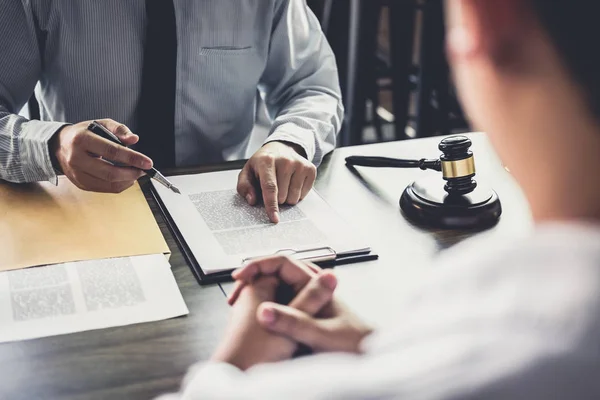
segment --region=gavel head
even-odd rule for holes
[[[472,144],[471,140],[464,136],[452,136],[442,140],[438,147],[443,154],[440,158],[443,176],[443,179],[447,181],[443,189],[450,195],[464,195],[472,192],[477,186],[477,182],[473,179],[475,175],[475,165],[472,151],[470,149]]]

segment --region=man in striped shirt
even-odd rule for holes
[[[239,178],[238,192],[253,204],[263,199],[272,222],[278,222],[278,204],[299,202],[313,186],[317,167],[324,155],[333,149],[343,113],[335,60],[316,19],[303,0],[183,0],[125,1],[65,0],[0,0],[0,179],[13,182],[56,181],[57,170],[82,189],[104,192],[119,192],[130,186],[142,173],[135,169],[110,165],[96,156],[144,169],[154,164],[158,167],[185,166],[251,157]],[[258,113],[258,106],[263,100],[272,123],[268,137],[256,146],[250,140]],[[132,149],[121,148],[87,131],[88,121],[98,119]],[[35,89],[40,105],[41,121],[29,120],[17,114]]]

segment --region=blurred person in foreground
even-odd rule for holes
[[[500,243],[475,237],[441,255],[426,282],[414,293],[399,297],[388,318],[395,321],[396,329],[373,331],[350,314],[332,295],[337,281],[331,272],[283,258],[260,260],[233,273],[238,284],[229,301],[234,305],[231,326],[210,362],[199,364],[189,373],[179,394],[168,395],[175,399],[210,398],[297,399],[600,399],[600,180],[595,176],[600,167],[600,61],[594,44],[600,33],[594,2],[587,0],[451,0],[446,2],[448,54],[464,107],[475,127],[487,132],[500,156],[512,171],[529,200],[536,226],[529,238]],[[297,295],[288,305],[276,304],[275,289],[280,284],[290,285]],[[290,360],[300,343],[309,346],[317,354]]]

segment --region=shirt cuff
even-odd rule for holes
[[[58,181],[57,175],[51,161],[49,142],[55,133],[68,124],[61,122],[48,122],[35,120],[31,120],[26,123],[20,137],[20,156],[22,171],[27,182],[44,181],[49,181],[57,185]]]
[[[315,133],[308,129],[302,128],[292,123],[286,123],[279,126],[268,137],[264,144],[275,141],[282,141],[295,144],[301,147],[304,151],[308,160],[314,163],[315,153],[316,155]]]

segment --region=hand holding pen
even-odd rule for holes
[[[112,193],[119,193],[132,186],[135,181],[145,174],[155,175],[151,159],[144,155],[126,147],[135,144],[140,139],[124,125],[109,119],[94,121],[89,121],[63,127],[50,141],[50,150],[54,166],[62,171],[75,185],[84,190]],[[117,140],[89,130],[93,126],[101,126]]]

